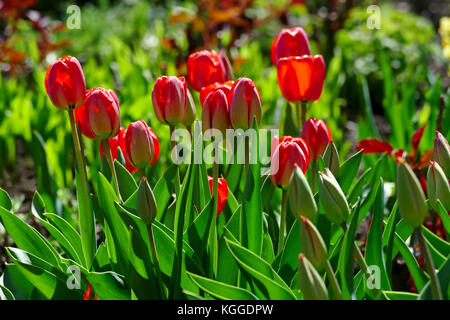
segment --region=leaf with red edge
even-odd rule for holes
[[[385,142],[375,139],[361,139],[356,148],[357,151],[363,150],[363,153],[367,154],[374,153],[381,153],[385,152],[390,155],[392,154],[393,149],[392,145],[387,142]]]

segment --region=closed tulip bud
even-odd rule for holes
[[[427,191],[429,200],[432,205],[436,206],[439,199],[446,210],[450,210],[450,188],[448,180],[445,175],[442,169],[438,163],[433,160],[428,170],[427,179]]]
[[[283,29],[274,39],[271,46],[271,57],[272,63],[276,66],[279,59],[282,58],[292,56],[297,56],[310,55],[310,47],[308,37],[306,33],[303,28],[299,27],[294,27],[287,29]]]
[[[315,226],[306,217],[302,217],[300,225],[300,238],[302,250],[305,255],[308,259],[314,266],[317,270],[322,271],[327,263],[327,250],[324,242],[319,232]]]
[[[184,112],[186,107],[187,95],[187,85],[184,77],[168,76],[161,76],[156,81],[152,93],[152,100],[156,118],[162,123],[170,125],[175,125],[181,123],[184,117]]]
[[[325,166],[326,167],[330,169],[334,176],[338,176],[339,173],[340,163],[339,155],[335,145],[333,142],[330,142],[327,147],[324,153],[323,158]]]
[[[306,142],[309,148],[311,156],[315,162],[318,158],[318,157],[323,155],[328,145],[332,140],[332,136],[330,130],[324,121],[312,118],[306,121],[303,127],[301,132],[301,136]]]
[[[113,160],[119,159],[117,160],[125,165],[126,169],[131,173],[137,172],[137,168],[131,165],[131,164],[128,160],[124,158],[123,153],[126,150],[125,145],[125,139],[124,137],[125,133],[125,129],[121,126],[116,136],[108,139],[108,141],[110,148]],[[103,151],[102,144],[103,143],[99,142],[99,147],[100,157],[103,158]]]
[[[194,100],[188,88],[186,92],[187,96],[186,107],[184,112],[183,125],[187,127],[191,126],[195,119],[196,113],[196,109],[195,105]]]
[[[199,91],[206,86],[216,82],[224,82],[229,80],[228,67],[224,65],[223,56],[222,58],[214,51],[201,50],[192,54],[188,57],[187,66],[188,81],[194,90]]]
[[[230,119],[232,124],[235,129],[240,128],[244,130],[253,127],[253,120],[256,116],[257,123],[259,124],[261,119],[261,97],[259,91],[253,81],[247,78],[239,78],[233,85],[230,95],[231,96],[230,105]]]
[[[289,136],[285,136],[280,138],[276,147],[274,147],[275,142],[272,145],[270,173],[270,178],[276,187],[286,188],[289,184],[296,165],[305,173],[309,164],[309,153],[307,145],[302,138],[294,138]]]
[[[210,93],[206,99],[203,107],[202,114],[202,127],[203,131],[210,129],[215,129],[219,130],[224,134],[230,123],[229,116],[229,110],[227,98],[225,94],[222,90],[217,90]]]
[[[157,206],[155,198],[153,193],[145,177],[140,180],[137,197],[137,212],[140,218],[148,225],[150,225],[154,219],[157,213]]]
[[[58,59],[47,69],[45,80],[45,89],[51,101],[56,107],[65,109],[76,108],[82,105],[85,97],[86,89],[85,78],[80,63],[75,57],[65,56],[65,57]]]
[[[299,274],[300,288],[303,295],[304,300],[327,300],[329,299],[327,290],[321,276],[313,266],[310,261],[306,258],[304,254],[299,254]]]
[[[325,214],[330,221],[334,223],[339,225],[347,220],[350,211],[348,203],[346,198],[343,192],[338,183],[329,169],[325,167],[325,172],[319,172],[319,196],[323,206]]]
[[[322,92],[323,85],[325,74],[325,63],[323,57],[320,55],[312,56],[307,55],[303,56],[292,56],[279,59],[277,65],[278,84],[283,95],[289,102],[297,103],[310,101],[309,102],[318,100]]]
[[[302,171],[299,167],[296,167],[292,176],[289,189],[289,203],[292,214],[298,219],[305,217],[315,222],[317,215],[317,206],[313,194],[307,181]]]
[[[436,131],[436,136],[434,144],[433,155],[433,159],[440,165],[444,172],[448,179],[449,177],[450,179],[450,147],[448,142],[442,134],[438,131]]]
[[[120,115],[119,102],[116,94],[112,90],[108,90],[101,88],[94,88],[86,92],[86,97],[83,105],[75,110],[75,116],[77,123],[79,123],[82,133],[87,137],[93,139],[107,139],[116,136],[120,128]]]
[[[227,201],[228,193],[228,188],[226,180],[223,178],[219,178],[218,181],[218,195],[217,212],[217,216],[221,213],[225,206]],[[213,177],[209,176],[208,177],[208,181],[211,195],[213,195]]]
[[[425,196],[418,179],[408,164],[404,163],[400,163],[397,165],[396,184],[396,189],[398,205],[401,215],[405,222],[415,228],[421,225],[425,219],[428,211]]]
[[[141,168],[145,168],[155,163],[159,155],[159,141],[151,128],[142,120],[131,123],[128,127],[125,133],[125,153],[128,160],[134,167]]]
[[[227,82],[219,83],[214,83],[209,85],[202,88],[200,92],[200,100],[202,108],[204,104],[204,102],[209,94],[214,91],[218,90],[222,90],[225,94],[229,100],[231,89],[234,83],[234,81],[225,81]]]

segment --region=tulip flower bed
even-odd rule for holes
[[[0,188],[0,222],[16,245],[5,249],[10,260],[0,280],[0,298],[5,299],[243,299],[319,300],[382,299],[449,299],[450,289],[450,149],[447,138],[450,132],[441,119],[449,116],[448,109],[437,117],[433,110],[425,124],[410,137],[412,149],[405,151],[379,139],[369,138],[360,140],[355,151],[344,158],[326,121],[310,116],[326,85],[326,65],[322,56],[312,54],[306,31],[297,27],[283,30],[274,38],[271,49],[271,60],[276,71],[280,95],[288,102],[280,130],[265,119],[264,104],[265,94],[251,78],[234,76],[232,66],[225,53],[205,50],[192,53],[187,60],[187,75],[159,76],[146,99],[155,116],[151,122],[141,119],[123,121],[118,93],[108,88],[97,87],[87,90],[83,68],[76,57],[67,56],[56,60],[47,70],[43,86],[53,106],[48,112],[54,113],[60,122],[70,121],[71,139],[64,142],[66,150],[74,150],[73,178],[77,201],[74,221],[56,212],[55,200],[37,189],[30,210],[45,232],[39,232],[19,217],[7,192]],[[400,258],[410,279],[408,288],[402,287],[392,266]],[[93,144],[100,165],[88,160],[86,146]],[[422,140],[433,147],[423,151],[419,146]],[[398,117],[392,113],[388,119],[398,123]],[[47,172],[43,160],[39,172]],[[170,132],[170,139],[160,139]]]

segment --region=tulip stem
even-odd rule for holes
[[[83,205],[79,204],[79,224],[80,234],[82,241],[82,246],[88,268],[91,266],[95,252],[96,242],[95,227],[94,218],[90,203],[89,189],[84,159],[81,148],[80,137],[78,132],[74,114],[74,108],[69,108],[68,110],[75,153],[80,182],[80,194],[78,194],[79,199]]]
[[[113,158],[112,159],[112,155],[108,139],[102,139],[101,141],[102,149],[104,152],[107,159],[107,161],[111,169],[116,190],[116,193],[119,198],[120,201],[122,201],[120,193],[119,185],[116,171]]]
[[[157,280],[160,293],[160,297],[161,299],[165,299],[164,287],[163,287],[160,269],[158,260],[157,256],[157,252],[154,240],[153,232],[152,228],[152,224],[151,223],[147,226],[149,242],[151,250],[152,257],[153,263],[155,267]]]
[[[180,179],[179,168],[177,163],[178,161],[178,154],[176,150],[176,144],[175,140],[172,140],[172,137],[176,126],[170,125],[170,135],[171,151],[171,155],[174,151],[175,153],[175,155],[173,160],[175,160],[176,168],[176,177],[175,190],[176,196],[178,196],[180,192],[180,183],[181,185]]]
[[[317,169],[317,161],[315,160],[313,160],[311,164],[311,185],[313,194],[316,193],[316,187]]]
[[[327,275],[327,276],[332,286],[335,296],[336,299],[341,300],[342,300],[342,294],[341,289],[334,273],[334,271],[329,260],[327,258],[325,266]]]
[[[218,196],[218,172],[219,166],[215,161],[213,164],[213,198],[212,196],[213,206],[212,220],[211,224],[209,237],[210,253],[210,276],[215,277],[217,273],[217,240],[216,236],[217,230],[217,218]]]
[[[302,102],[301,105],[301,121],[302,121],[301,123],[302,127],[298,128],[301,130],[306,121],[306,114],[307,104],[306,102]]]
[[[284,244],[284,235],[286,227],[286,213],[287,209],[288,191],[283,189],[282,194],[282,200],[280,218],[280,227],[279,232],[278,249],[277,254],[280,254],[283,248]]]
[[[303,126],[306,121],[306,110],[307,104],[306,102],[302,102],[300,103],[296,103],[296,108],[297,126],[300,131],[301,131]]]
[[[442,300],[442,296],[439,282],[435,271],[435,267],[429,250],[426,244],[421,227],[422,226],[416,227],[416,232],[419,242],[420,249],[424,260],[428,275],[429,275],[432,292],[435,300]]]

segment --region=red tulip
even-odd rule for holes
[[[312,158],[316,161],[320,155],[322,157],[328,144],[328,143],[332,141],[332,136],[330,131],[324,120],[310,119],[304,123],[304,125],[301,133],[301,137],[305,140],[309,148]]]
[[[234,79],[234,75],[231,64],[229,60],[224,51],[220,51],[219,53],[219,57],[223,66],[224,70],[224,75],[226,80],[232,80]]]
[[[270,175],[272,182],[277,186],[283,188],[289,185],[290,180],[296,165],[305,173],[309,165],[310,155],[306,142],[301,138],[296,138],[288,136],[283,136],[278,141],[278,146],[275,142],[272,145]]]
[[[318,100],[321,94],[325,75],[325,63],[321,55],[311,56],[306,55],[302,56],[293,56],[279,59],[277,64],[278,78],[278,83],[283,95],[288,101],[297,103],[301,102]]]
[[[45,89],[51,100],[54,105],[59,108],[69,109],[70,108],[76,108],[82,105],[85,97],[86,88],[85,79],[80,63],[75,57],[65,56],[65,57],[58,59],[47,69],[45,80]]]
[[[218,216],[221,213],[225,206],[227,201],[228,193],[228,188],[226,180],[223,178],[219,178],[218,181],[218,194],[217,213]],[[209,186],[211,194],[212,196],[213,190],[213,177],[209,176],[208,177]]]
[[[131,173],[137,172],[137,168],[136,168],[130,163],[125,155],[125,139],[124,137],[125,133],[125,129],[121,126],[116,136],[108,139],[108,141],[112,155],[113,160],[117,159],[118,155],[118,151],[120,147],[125,159],[125,166],[127,170]],[[103,158],[103,150],[101,142],[99,144],[100,157]],[[155,157],[157,158],[156,154]]]
[[[227,82],[219,83],[214,83],[209,85],[202,88],[200,92],[200,98],[201,106],[203,107],[205,101],[207,96],[212,92],[218,90],[222,90],[228,98],[230,96],[232,85],[233,87],[234,81],[225,81]]]
[[[273,65],[277,66],[277,61],[281,58],[292,56],[297,56],[310,55],[310,47],[307,35],[303,28],[299,27],[294,27],[287,29],[283,29],[274,39],[272,43],[271,50],[271,58]]]
[[[202,127],[203,131],[210,129],[217,129],[224,133],[229,126],[230,122],[229,115],[229,108],[226,94],[220,89],[212,92],[208,95],[204,103],[202,114]]]
[[[125,141],[125,153],[128,160],[134,167],[140,168],[144,168],[155,163],[159,156],[159,142],[157,137],[151,128],[142,120],[131,123],[128,127],[124,135]]]
[[[192,54],[188,57],[187,66],[188,81],[194,90],[199,91],[204,87],[215,82],[224,82],[231,79],[232,74],[230,74],[230,64],[225,61],[224,54],[218,54],[214,51],[201,50]]]
[[[168,76],[161,76],[156,80],[152,93],[152,101],[156,117],[161,123],[165,123],[171,125],[182,123],[184,117],[187,99],[187,85],[184,77]]]
[[[261,96],[259,90],[251,79],[247,78],[239,78],[233,85],[230,95],[230,119],[232,124],[235,129],[239,128],[246,129],[253,127],[253,120],[255,116],[259,125],[261,118]]]
[[[81,132],[87,137],[93,139],[105,139],[113,137],[116,135],[120,127],[120,115],[119,102],[116,94],[112,90],[108,90],[101,88],[95,88],[93,89],[87,90],[85,100],[83,105],[75,110],[75,115],[76,121],[80,124]]]

